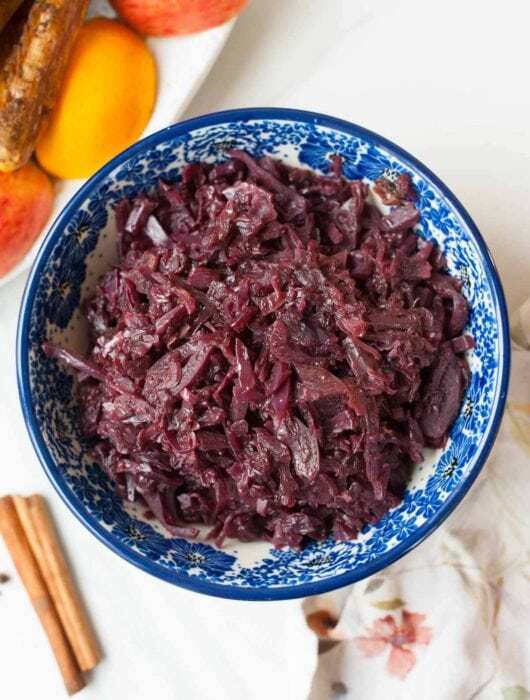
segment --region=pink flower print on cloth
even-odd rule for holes
[[[404,679],[414,666],[416,662],[416,655],[411,647],[415,645],[427,645],[431,642],[432,631],[430,627],[420,624],[425,620],[425,615],[409,612],[403,609],[401,626],[397,625],[393,616],[389,615],[375,620],[371,629],[364,635],[355,638],[356,644],[365,658],[371,658],[380,655],[390,648],[390,652],[386,665],[389,673],[400,678]]]

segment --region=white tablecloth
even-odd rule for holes
[[[407,0],[254,0],[239,20],[220,58],[186,116],[241,106],[288,106],[317,110],[354,121],[392,139],[422,159],[457,193],[486,237],[504,281],[509,305],[513,310],[530,294],[528,236],[530,216],[530,111],[526,74],[530,60],[528,33],[530,5],[524,0],[506,0],[501,4],[488,0],[449,0],[437,3]],[[172,588],[123,562],[94,539],[58,501],[34,457],[18,407],[14,354],[16,317],[24,280],[17,280],[0,291],[0,492],[41,493],[48,496],[106,653],[106,660],[95,671],[89,687],[78,697],[101,700],[158,698],[162,700],[300,700],[307,698],[316,660],[316,638],[307,633],[299,602],[254,604],[212,599]],[[64,697],[61,682],[40,626],[16,577],[0,589],[0,697],[13,700],[35,697],[51,700]],[[6,553],[0,544],[0,571],[14,573]]]

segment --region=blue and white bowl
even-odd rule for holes
[[[508,323],[501,284],[483,239],[461,204],[440,180],[413,157],[385,139],[356,125],[316,113],[282,109],[244,109],[209,115],[177,124],[146,138],[112,160],[82,187],[58,218],[41,249],[28,281],[21,309],[18,338],[18,376],[21,401],[28,430],[43,467],[63,500],[92,533],[119,555],[153,575],[191,590],[223,597],[256,600],[283,599],[320,593],[357,581],[391,564],[428,536],[443,521],[466,494],[481,469],[495,439],[505,401],[509,368]],[[476,347],[469,355],[472,379],[446,449],[430,452],[424,464],[416,467],[402,504],[387,514],[376,526],[367,526],[358,539],[350,542],[327,541],[307,547],[304,551],[276,550],[268,544],[229,542],[220,550],[208,542],[172,538],[160,524],[145,519],[143,505],[124,503],[113,494],[112,485],[92,458],[78,424],[74,377],[68,370],[44,356],[40,348],[43,341],[61,343],[83,353],[87,350],[87,326],[81,312],[81,302],[91,294],[99,277],[115,259],[114,208],[121,199],[154,187],[158,179],[175,180],[185,164],[195,160],[214,162],[224,159],[227,148],[242,148],[255,156],[271,155],[293,165],[307,166],[326,172],[330,153],[343,155],[345,175],[372,183],[386,170],[410,173],[419,196],[421,220],[417,228],[420,236],[437,242],[445,253],[451,274],[462,279],[471,310],[468,330],[476,340]]]

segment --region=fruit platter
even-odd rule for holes
[[[139,139],[177,121],[210,69],[229,35],[236,17],[247,0],[201,0],[191,3],[180,0],[29,0],[5,0],[0,6],[0,207],[0,286],[29,268],[42,239],[55,218],[84,181],[115,155]]]

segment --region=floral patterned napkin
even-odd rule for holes
[[[372,577],[334,593],[305,600],[304,605],[308,623],[320,635],[320,658],[309,700],[487,700],[530,700],[530,299],[512,318],[513,355],[511,384],[504,420],[494,449],[477,482],[453,515],[429,539],[400,561]]]

